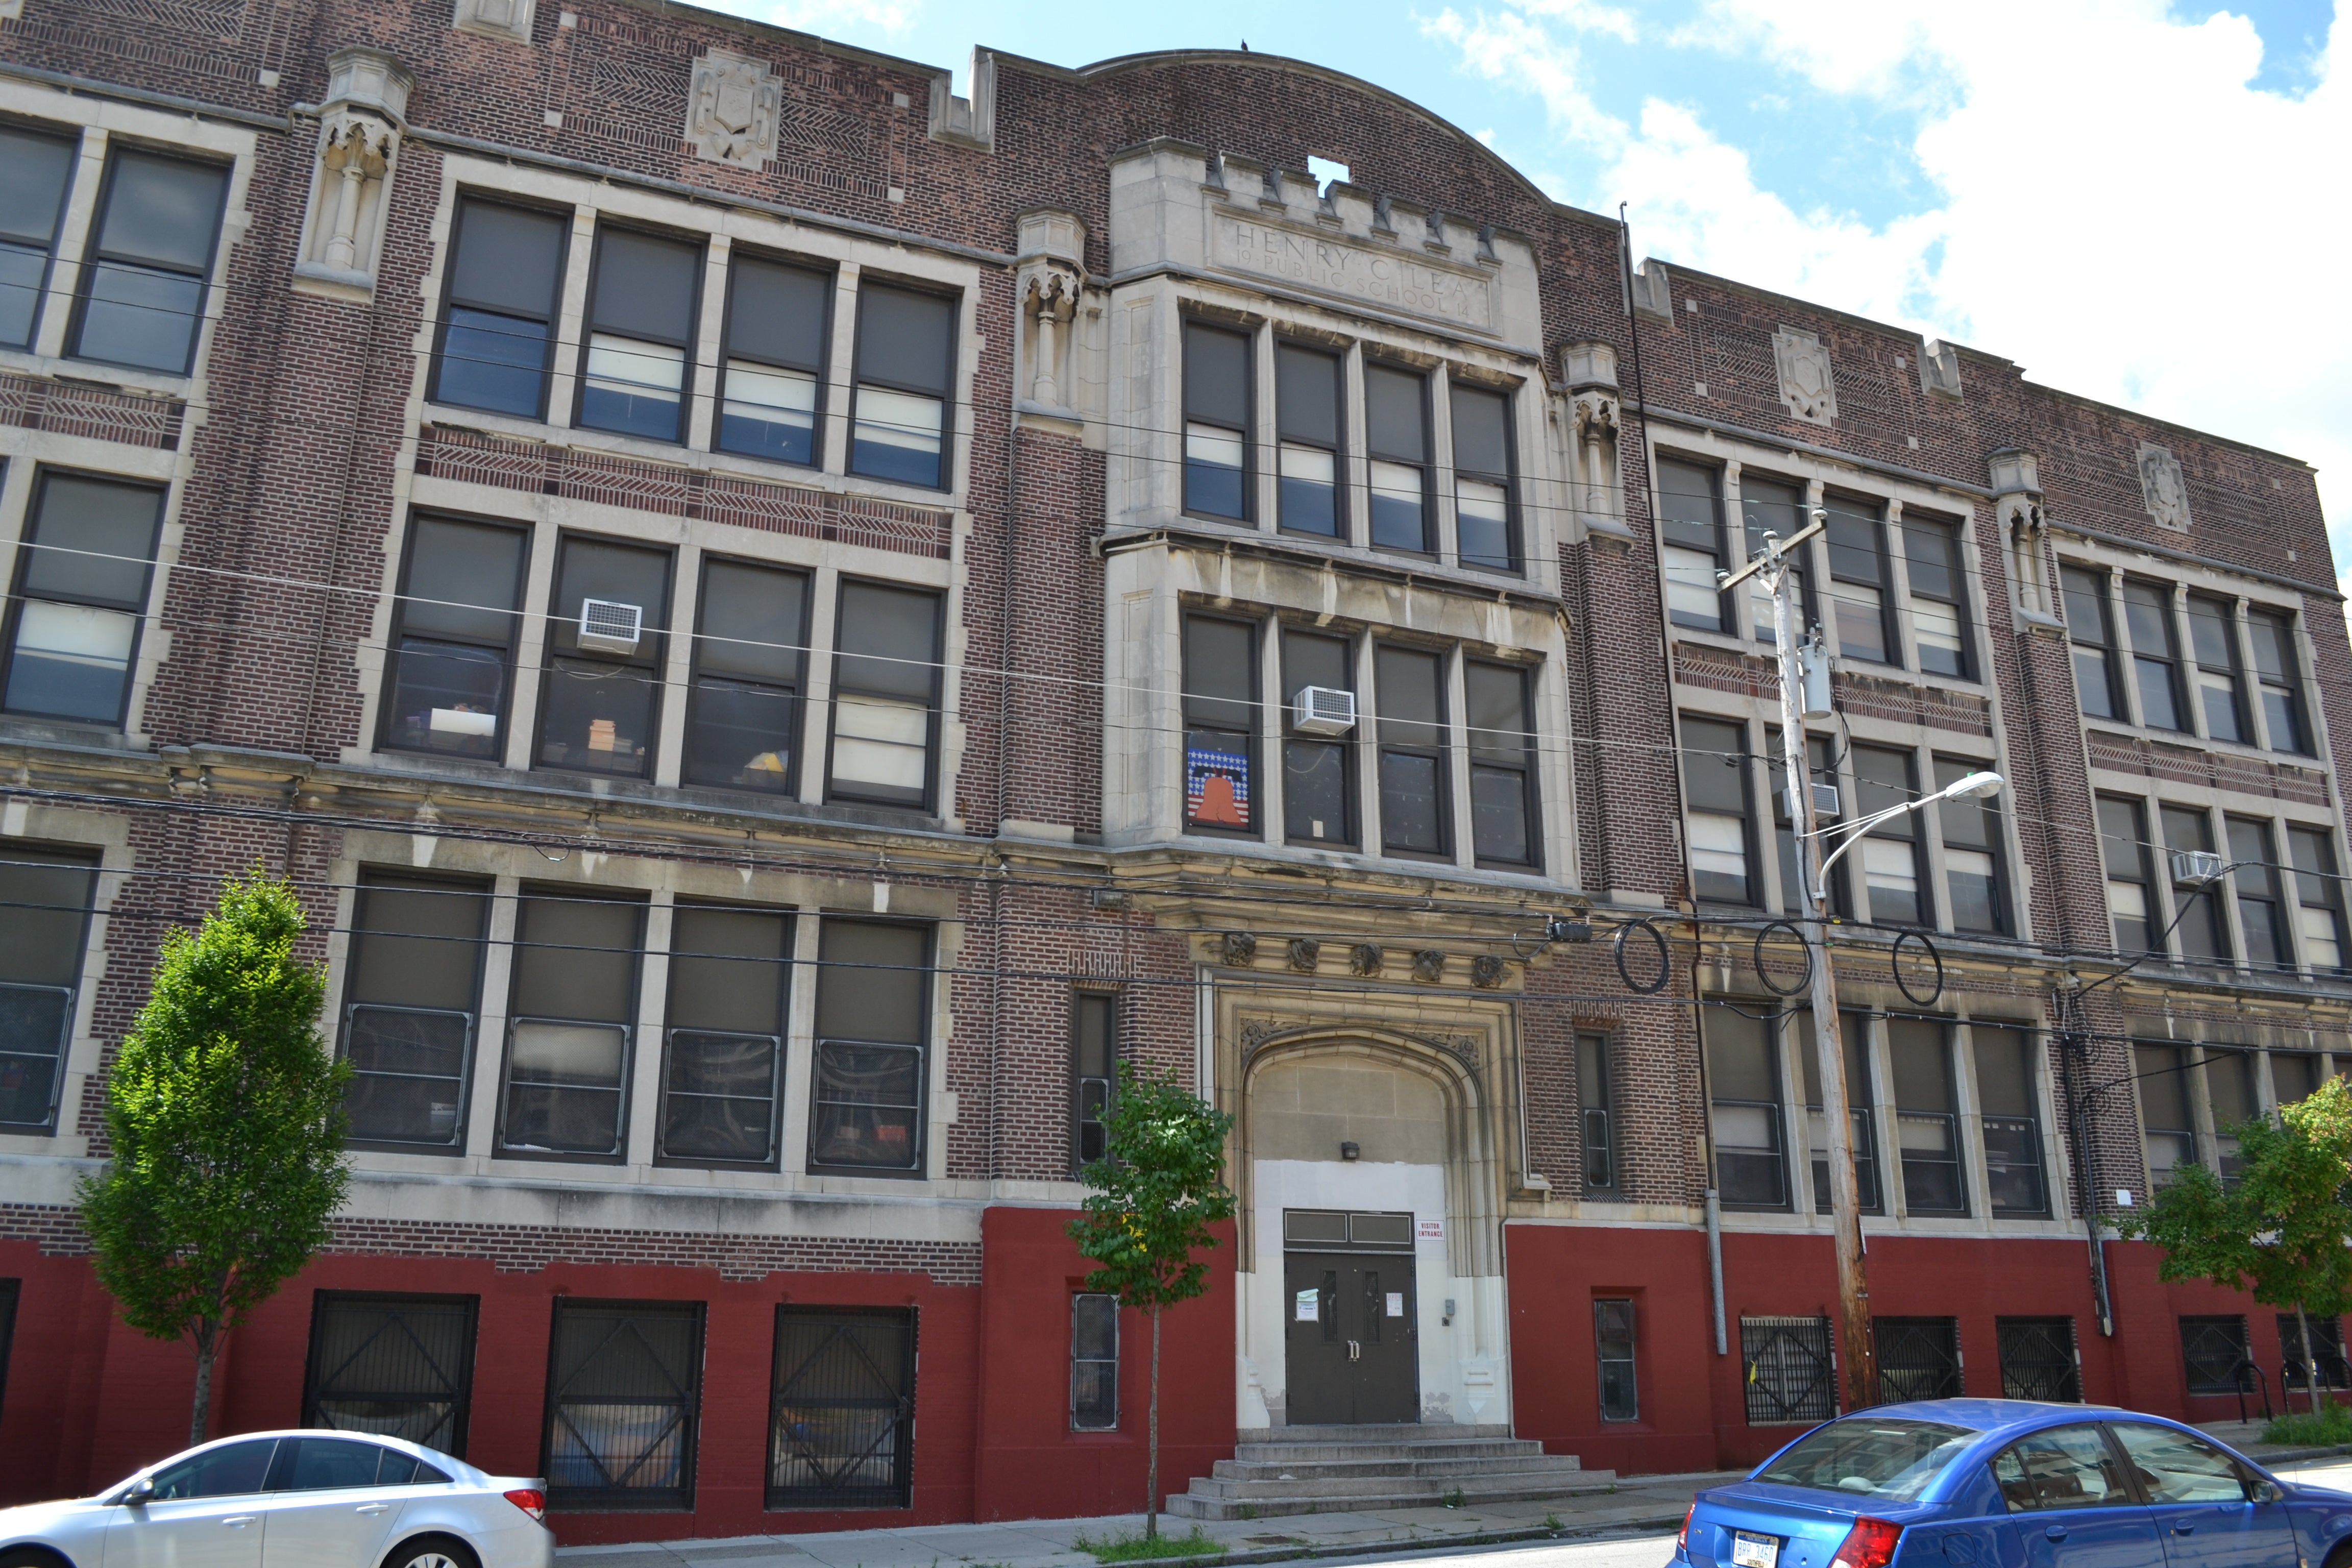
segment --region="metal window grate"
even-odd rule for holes
[[[1879,1398],[1884,1404],[1959,1397],[1962,1394],[1961,1360],[1956,1318],[1874,1318],[1874,1335],[1879,1382]]]
[[[2074,1321],[2071,1317],[2048,1318],[2001,1318],[1996,1319],[1998,1349],[2004,1398],[2079,1404],[2083,1399]]]
[[[399,1437],[455,1456],[463,1456],[466,1441],[478,1298],[358,1294],[320,1291],[315,1295],[301,1425]]]
[[[1833,1418],[1837,1415],[1835,1370],[1829,1318],[1824,1317],[1742,1317],[1739,1325],[1748,1426],[1812,1425]]]
[[[545,1464],[551,1506],[638,1510],[691,1508],[703,1310],[701,1304],[557,1300],[550,1369]]]
[[[775,1509],[905,1508],[909,1506],[915,1397],[916,1313],[911,1310],[844,1310],[785,1307],[778,1308],[772,1406],[766,1507]]]
[[[2319,1384],[2322,1389],[2344,1389],[2352,1386],[2352,1367],[2347,1367],[2340,1318],[2310,1317]],[[2298,1321],[2294,1313],[2277,1314],[2279,1340],[2284,1358],[2283,1387],[2303,1393],[2306,1381]]]
[[[2248,1360],[2248,1331],[2246,1319],[2241,1315],[2180,1316],[2179,1325],[2189,1392],[2230,1394],[2238,1390],[2238,1368]]]

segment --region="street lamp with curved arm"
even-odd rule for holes
[[[1987,770],[1969,773],[1933,795],[1899,804],[1849,824],[1816,830],[1814,837],[1825,838],[1832,832],[1847,835],[1843,841],[1823,858],[1815,899],[1825,902],[1828,899],[1827,885],[1832,866],[1877,825],[1896,816],[1949,800],[1979,798],[1998,793],[2005,782],[2000,774]]]

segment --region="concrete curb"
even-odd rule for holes
[[[1266,1548],[1250,1552],[1200,1554],[1135,1560],[1136,1565],[1168,1563],[1199,1564],[1201,1568],[1237,1568],[1241,1565],[1310,1560],[1337,1560],[1376,1556],[1391,1557],[1402,1552],[1434,1553],[1456,1549],[1533,1542],[1577,1540],[1643,1533],[1653,1530],[1678,1528],[1685,1513],[1679,1510],[1580,1526],[1564,1521],[1559,1529],[1543,1526],[1505,1531],[1489,1531],[1437,1538],[1423,1537],[1400,1541],[1318,1546],[1303,1542],[1297,1547]]]

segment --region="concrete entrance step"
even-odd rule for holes
[[[1241,1458],[1216,1461],[1211,1473],[1217,1479],[1235,1480],[1333,1480],[1405,1477],[1458,1477],[1524,1471],[1575,1472],[1580,1464],[1576,1457],[1545,1455],[1533,1444],[1527,1452],[1473,1458],[1402,1456],[1362,1459],[1271,1460]]]
[[[1339,1443],[1375,1440],[1417,1441],[1513,1437],[1510,1426],[1499,1424],[1432,1423],[1398,1422],[1392,1423],[1308,1425],[1244,1429],[1236,1432],[1236,1445],[1286,1444],[1297,1442]]]
[[[1610,1490],[1616,1485],[1613,1472],[1582,1470],[1576,1457],[1546,1455],[1536,1441],[1511,1438],[1502,1426],[1391,1425],[1292,1427],[1243,1434],[1234,1459],[1216,1462],[1210,1476],[1194,1478],[1188,1491],[1170,1497],[1167,1510],[1181,1519],[1244,1520],[1313,1513],[1538,1500]]]

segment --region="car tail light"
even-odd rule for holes
[[[1830,1568],[1885,1568],[1894,1556],[1903,1526],[1879,1519],[1863,1517],[1856,1520],[1834,1555]]]
[[[1696,1513],[1696,1501],[1686,1510],[1685,1521],[1677,1532],[1676,1546],[1678,1551],[1686,1551],[1691,1524]]]
[[[543,1524],[546,1511],[546,1500],[543,1492],[534,1489],[518,1489],[506,1491],[503,1496],[535,1521]],[[1884,1558],[1877,1561],[1883,1563]]]

